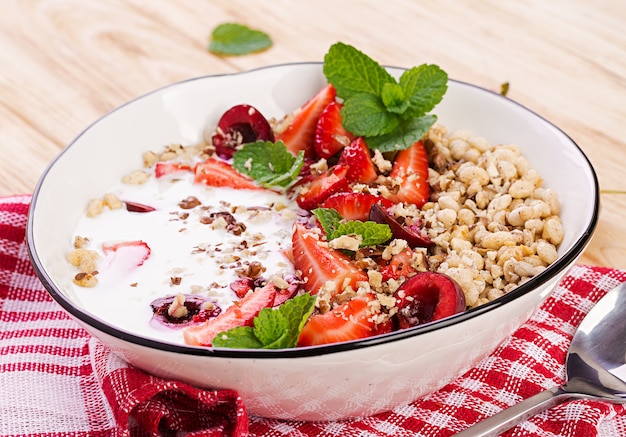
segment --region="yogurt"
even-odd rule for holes
[[[153,311],[150,305],[155,299],[180,294],[192,294],[204,297],[224,310],[238,299],[229,285],[251,266],[262,269],[261,276],[268,278],[273,275],[285,277],[294,275],[294,267],[284,253],[290,253],[293,222],[304,213],[296,204],[282,193],[265,190],[255,190],[209,187],[193,182],[193,173],[187,172],[172,178],[150,178],[141,185],[118,184],[109,191],[123,201],[134,202],[155,208],[149,212],[130,212],[127,208],[105,209],[95,217],[83,217],[76,228],[75,237],[89,240],[83,248],[97,253],[97,284],[93,287],[74,286],[76,295],[86,310],[123,330],[145,337],[177,343],[183,343],[182,332],[151,320]],[[143,242],[149,249],[149,256],[143,261],[142,247],[111,252],[102,249],[119,242]]]

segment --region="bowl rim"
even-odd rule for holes
[[[264,70],[283,67],[312,66],[321,66],[324,62],[294,62],[268,65],[243,71],[198,76],[171,83],[148,92],[134,98],[100,116],[79,133],[46,167],[35,187],[29,208],[26,233],[27,252],[36,274],[51,297],[70,315],[81,322],[101,332],[133,344],[166,352],[188,355],[246,359],[300,358],[332,354],[367,348],[382,344],[395,342],[452,326],[494,310],[528,293],[538,286],[544,284],[570,266],[587,246],[598,224],[600,205],[600,194],[598,178],[596,172],[587,156],[574,140],[556,125],[525,106],[501,94],[474,84],[449,78],[449,81],[480,90],[504,99],[537,117],[564,135],[578,151],[588,166],[594,185],[593,213],[585,231],[573,244],[570,250],[565,253],[547,269],[503,296],[477,307],[437,321],[364,339],[324,345],[283,349],[246,349],[199,347],[172,343],[143,337],[108,324],[75,306],[70,299],[56,289],[39,258],[35,247],[33,222],[39,193],[46,179],[47,174],[64,153],[76,143],[91,127],[118,110],[148,96],[188,82],[228,76],[242,76]],[[389,69],[406,70],[402,67],[384,66]]]

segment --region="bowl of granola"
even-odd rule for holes
[[[47,290],[72,318],[130,364],[151,373],[204,387],[237,389],[252,414],[282,419],[335,420],[384,412],[434,391],[476,364],[519,327],[545,299],[589,243],[598,220],[599,192],[596,174],[584,153],[565,133],[530,110],[497,93],[451,79],[437,66],[424,64],[410,69],[384,68],[353,47],[339,43],[332,46],[322,63],[285,64],[229,75],[199,77],[161,88],[123,105],[91,124],[49,165],[36,187],[29,214],[27,240],[33,267]]]

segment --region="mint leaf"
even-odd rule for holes
[[[357,49],[349,45],[340,42],[331,46],[324,58],[324,64],[323,71],[329,83],[333,84],[339,97],[346,100],[355,95],[365,93],[380,96],[385,83],[394,83],[395,79],[381,66],[375,61]]]
[[[286,301],[277,308],[263,308],[253,320],[253,327],[245,326],[234,328],[219,334],[213,339],[213,346],[218,347],[248,349],[278,349],[295,347],[303,327],[314,309],[316,298],[307,292]]]
[[[252,327],[246,326],[240,326],[242,327],[237,327],[217,335],[212,341],[212,346],[217,347],[237,348],[244,349],[255,349],[262,348],[263,344],[258,339],[255,335]]]
[[[344,235],[350,235],[354,234],[362,236],[362,241],[359,247],[366,247],[381,244],[391,239],[392,234],[389,225],[385,224],[381,224],[371,221],[365,221],[353,220],[345,221],[336,209],[328,208],[315,208],[312,212],[318,220],[326,234],[327,240],[330,241]]]
[[[264,50],[272,46],[272,40],[267,34],[261,31],[251,29],[247,26],[235,23],[225,23],[218,26],[213,30],[208,48],[210,52],[220,55],[244,55]]]
[[[382,95],[382,100],[385,107],[387,111],[398,114],[403,114],[409,107],[410,102],[406,99],[405,94],[403,88],[398,84],[395,83],[391,84],[385,84]]]
[[[399,119],[398,115],[387,111],[381,98],[371,94],[362,93],[356,95],[345,101],[341,113],[343,126],[349,131],[358,136],[373,136],[382,135],[390,132],[397,127],[399,123]]]
[[[392,233],[388,224],[381,224],[371,221],[362,222],[357,220],[349,221],[340,224],[332,235],[330,239],[334,239],[344,235],[350,235],[354,234],[362,236],[362,242],[360,243],[360,247],[367,247],[385,243],[392,238]]]
[[[410,110],[405,114],[405,118],[414,117],[420,117],[432,110],[442,99],[447,89],[448,75],[436,65],[430,65],[424,64],[406,71],[400,77],[399,83],[405,94],[407,96]]]
[[[233,167],[241,173],[245,174],[251,177],[259,184],[265,187],[287,187],[295,181],[301,170],[304,164],[304,152],[299,152],[298,156],[293,156],[286,148],[283,142],[257,141],[257,142],[245,144],[242,149],[238,150],[233,157]]]
[[[343,218],[338,211],[332,208],[316,208],[311,211],[319,221],[327,237],[333,234],[337,228],[340,222]]]
[[[288,332],[287,341],[288,346],[284,347],[295,347],[301,332],[308,319],[315,307],[316,297],[306,293],[304,293],[286,301],[279,307],[279,310],[286,320]]]
[[[376,149],[383,153],[393,151],[404,150],[423,137],[437,119],[436,115],[429,114],[418,118],[410,119],[401,123],[394,132],[384,135],[366,138],[366,142],[371,149]]]
[[[353,47],[342,43],[338,43],[331,46],[325,57],[324,73],[329,83],[335,86],[338,96],[344,99],[344,106],[341,111],[342,123],[347,130],[358,136],[363,136],[370,147],[385,152],[405,149],[423,136],[436,120],[436,116],[427,114],[441,101],[447,89],[448,75],[436,65],[423,64],[405,71],[397,82],[381,65]]]
[[[253,322],[254,326],[253,330],[256,337],[263,346],[263,348],[282,348],[287,347],[289,333],[287,320],[280,311],[269,308],[264,308],[259,313]]]

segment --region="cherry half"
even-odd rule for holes
[[[420,247],[427,247],[433,244],[428,236],[416,224],[408,225],[399,222],[385,207],[380,204],[373,204],[369,213],[369,219],[375,222],[389,225],[389,226],[394,238],[406,240],[408,244],[411,248]]]
[[[212,136],[212,142],[216,150],[216,154],[223,159],[230,159],[239,148],[244,144],[251,143],[259,140],[268,141],[274,141],[274,133],[267,119],[255,107],[245,104],[241,104],[232,107],[223,114],[218,122],[216,131]]]
[[[398,311],[397,316],[399,328],[403,329],[451,316],[465,310],[466,306],[465,296],[461,288],[455,280],[444,274],[433,272],[422,272],[412,277],[402,284],[394,294]]]

